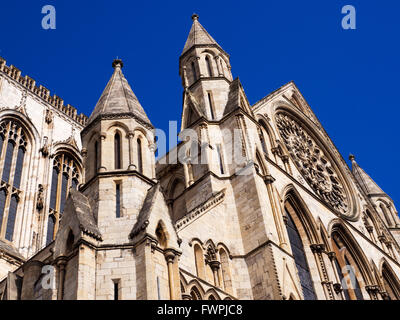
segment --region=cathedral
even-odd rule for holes
[[[349,167],[294,83],[289,82],[251,106],[239,78],[232,78],[230,57],[200,23],[197,15],[193,15],[193,24],[179,60],[179,71],[183,88],[181,142],[164,156],[156,159],[157,144],[156,131],[149,117],[154,110],[143,108],[123,73],[123,61],[114,59],[111,77],[89,118],[71,106],[13,66],[0,59],[0,300],[396,300],[400,298],[400,220],[393,201],[358,164],[353,156]]]

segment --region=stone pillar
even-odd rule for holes
[[[221,69],[222,69],[220,65],[220,56],[215,56],[215,61],[217,68],[218,74],[221,78],[223,75],[223,73]]]
[[[323,244],[312,244],[310,246],[315,258],[320,275],[321,281],[325,294],[326,298],[330,300],[334,300],[333,289],[333,285],[332,281],[330,281],[323,258],[322,254],[325,249],[325,245]]]
[[[107,136],[105,132],[102,132],[100,135],[100,166],[98,172],[106,172],[107,170],[107,169],[104,165],[104,159],[108,158],[107,157],[107,154],[105,146],[106,135]]]
[[[209,264],[213,272],[214,284],[217,287],[221,287],[218,274],[218,271],[220,268],[221,263],[218,261],[210,261]]]
[[[57,299],[59,300],[63,300],[64,292],[65,273],[65,269],[67,262],[67,258],[62,256],[57,259],[56,264],[59,269],[59,281]]]
[[[131,131],[128,133],[129,145],[129,165],[128,170],[136,170],[137,168],[135,164],[134,151],[134,137],[135,135],[133,131]]]
[[[150,154],[151,177],[154,181],[156,179],[155,162],[155,157],[156,145],[154,144],[152,144],[149,146]]]
[[[343,300],[345,300],[344,297],[343,293],[342,295],[343,290],[342,286],[340,282],[341,282],[338,272],[335,265],[334,260],[336,257],[336,253],[332,251],[333,252],[328,252],[328,256],[331,262],[331,266],[333,270],[336,279],[336,283],[333,284],[333,288],[336,294]]]
[[[174,287],[173,264],[176,256],[174,252],[171,250],[166,250],[166,252],[164,253],[166,261],[167,261],[168,269],[169,289],[170,294],[170,298],[171,300],[175,300],[174,293]]]

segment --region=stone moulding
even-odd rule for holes
[[[225,198],[226,193],[226,189],[224,189],[213,195],[203,203],[192,210],[182,218],[178,220],[175,224],[176,230],[178,231],[183,229],[190,224],[199,218],[213,208],[222,202]]]

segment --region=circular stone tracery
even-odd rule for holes
[[[348,201],[345,190],[332,164],[324,154],[322,150],[314,140],[303,128],[300,124],[285,114],[278,114],[276,117],[276,122],[281,136],[296,166],[307,182],[311,187],[321,198],[335,209],[341,213],[346,213],[348,210]]]

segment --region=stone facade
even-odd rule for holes
[[[252,299],[261,300],[301,300],[400,299],[400,221],[393,202],[360,167],[351,155],[353,169],[349,168],[294,83],[290,82],[251,106],[239,79],[233,79],[229,56],[207,32],[194,14],[192,27],[180,59],[180,73],[184,90],[181,134],[182,143],[156,161],[155,129],[124,76],[122,60],[114,60],[114,72],[90,118],[77,114],[76,110],[26,76],[22,77],[18,69],[0,59],[0,101],[1,173],[0,204],[2,208],[0,236],[0,298],[6,300],[146,300]]]

